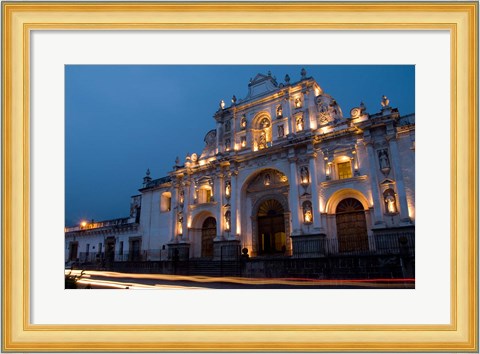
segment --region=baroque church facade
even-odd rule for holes
[[[322,257],[334,254],[376,253],[398,248],[401,242],[414,243],[415,203],[415,114],[401,116],[397,108],[392,108],[387,97],[379,97],[379,111],[370,114],[363,103],[344,114],[339,104],[302,70],[299,81],[292,82],[288,75],[281,84],[270,74],[259,74],[249,82],[247,96],[241,100],[233,96],[228,106],[223,100],[214,115],[215,124],[204,138],[205,146],[201,154],[191,154],[182,161],[177,158],[172,171],[165,177],[154,179],[147,170],[139,195],[132,197],[130,216],[126,218],[66,227],[65,260],[92,261],[100,257],[109,261],[141,260],[146,261],[201,259],[235,259],[240,253],[251,258],[286,257],[301,258]]]

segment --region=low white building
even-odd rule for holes
[[[415,214],[415,114],[401,116],[397,109],[391,107],[386,96],[379,98],[378,113],[369,113],[363,103],[344,114],[334,98],[324,92],[317,82],[302,69],[300,82],[291,82],[287,74],[282,84],[269,74],[258,74],[248,85],[248,94],[243,100],[233,97],[229,105],[222,101],[214,116],[215,123],[205,136],[205,147],[200,155],[192,154],[182,161],[177,158],[174,169],[165,177],[153,179],[147,170],[139,196],[133,197],[130,217],[116,225],[115,221],[96,223],[66,229],[66,260],[72,260],[94,251],[103,253],[104,258],[118,260],[147,260],[200,258],[219,259],[236,258],[242,250],[251,257],[315,257],[341,253],[373,253],[388,249],[398,249],[403,241],[413,247]]]

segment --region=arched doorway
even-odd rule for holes
[[[257,215],[258,235],[258,255],[264,255],[281,254],[285,253],[286,247],[286,237],[285,226],[284,209],[281,203],[274,199],[268,199],[262,203],[259,207]]]
[[[345,198],[336,206],[336,224],[337,228],[338,250],[340,252],[344,252],[365,251],[369,249],[368,242],[368,237],[366,220],[364,208],[361,202],[354,198]]]
[[[204,220],[202,227],[202,235],[201,256],[204,257],[209,258],[213,257],[213,240],[216,236],[216,221],[214,217],[209,217]]]

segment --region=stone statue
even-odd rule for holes
[[[284,137],[284,126],[282,125],[278,125],[277,130],[278,128],[278,136],[279,138]]]
[[[258,148],[261,149],[266,148],[266,135],[265,131],[262,131],[260,134],[259,139]]]
[[[392,195],[390,194],[389,193],[385,199],[385,203],[387,204],[387,211],[390,213],[396,213],[396,208],[395,197]]]
[[[240,125],[242,129],[245,129],[247,126],[247,120],[245,115],[243,115],[241,119],[241,121]]]
[[[233,95],[231,100],[233,104],[235,104],[237,100],[236,96],[234,95]]]
[[[388,153],[386,149],[378,151],[378,154],[380,169],[386,169],[390,168]]]
[[[268,173],[264,175],[264,184],[265,186],[269,186],[271,184],[271,180],[270,173],[269,175]]]
[[[226,211],[225,216],[225,228],[228,232],[230,230],[231,220],[231,213],[228,209],[228,211]]]
[[[231,185],[230,181],[226,181],[225,184],[225,190],[226,196],[230,196],[231,194]]]
[[[225,104],[224,100],[221,100],[219,106],[220,104],[220,108],[223,110],[225,108]]]
[[[301,116],[296,119],[296,123],[297,131],[302,131],[304,128],[304,124],[303,117]]]
[[[304,202],[303,204],[304,222],[307,223],[311,223],[313,219],[312,207],[310,202]]]
[[[276,112],[277,117],[282,117],[283,111],[282,107],[281,105],[277,107]]]
[[[300,98],[296,98],[294,102],[294,104],[296,108],[300,108],[302,106],[302,102]]]
[[[384,95],[383,94],[381,103],[382,107],[389,107],[389,99]]]
[[[301,183],[303,183],[305,184],[309,182],[309,174],[308,167],[304,166],[302,167],[301,167],[300,171]]]
[[[285,79],[284,79],[287,84],[289,84],[290,80],[290,78],[288,74],[286,74],[285,77]]]
[[[303,68],[302,67],[301,73],[301,77],[302,81],[304,79],[306,79],[306,75],[307,73],[305,69]]]

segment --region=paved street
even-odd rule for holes
[[[330,280],[290,278],[252,278],[230,277],[184,276],[161,274],[144,274],[124,273],[105,271],[84,271],[80,278],[81,270],[73,270],[70,274],[80,277],[77,283],[79,289],[190,289],[310,289],[333,288],[403,288],[412,289],[415,287],[413,279],[384,279]],[[65,270],[65,274],[69,274],[71,270]]]

